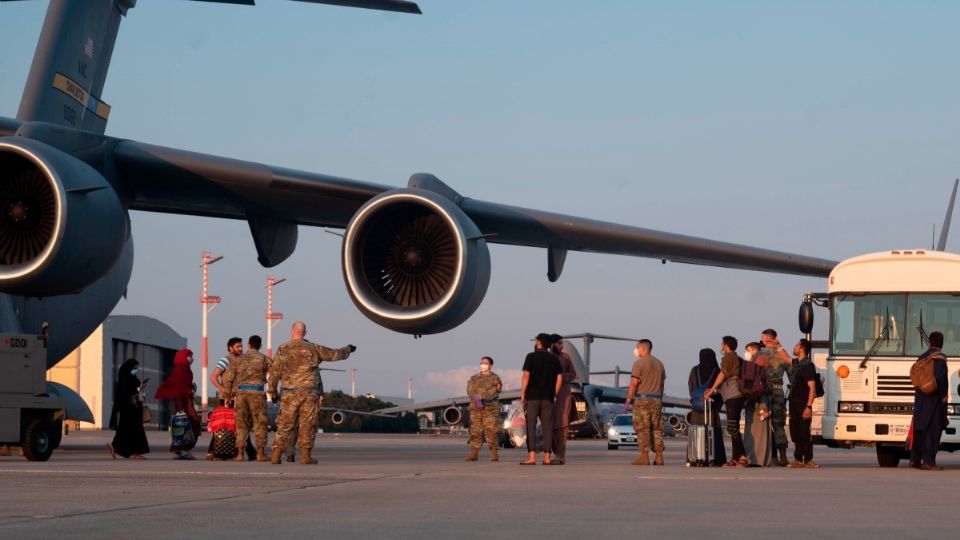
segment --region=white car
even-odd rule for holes
[[[632,424],[633,418],[631,414],[620,414],[614,418],[607,430],[608,450],[614,450],[622,446],[637,446],[637,437]]]

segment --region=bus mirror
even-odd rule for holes
[[[812,333],[814,321],[814,316],[812,303],[809,301],[805,301],[801,303],[799,311],[799,329],[802,334],[808,334]]]

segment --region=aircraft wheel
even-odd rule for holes
[[[48,460],[54,448],[51,433],[51,424],[44,419],[37,418],[29,421],[23,432],[21,443],[21,447],[24,455],[28,461],[44,461]]]

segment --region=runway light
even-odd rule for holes
[[[842,365],[837,368],[837,374],[839,378],[844,379],[848,377],[850,373],[849,367],[845,365]]]

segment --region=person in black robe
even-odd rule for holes
[[[693,367],[688,378],[688,388],[692,399],[695,390],[699,386],[698,381],[708,388],[712,387],[720,370],[716,354],[712,349],[704,348],[699,351],[699,364]],[[720,425],[720,410],[723,404],[721,396],[717,393],[712,396],[711,410],[712,414],[709,423],[717,428],[716,434],[721,435]],[[726,456],[723,437],[718,435],[714,440],[714,464],[719,467],[726,463]],[[690,425],[703,425],[708,423],[705,418],[705,412],[691,411],[690,420]]]
[[[913,420],[913,442],[910,459],[912,467],[924,470],[942,470],[943,468],[936,465],[936,454],[939,448],[941,436],[947,422],[946,407],[948,387],[946,357],[941,351],[943,344],[943,333],[933,331],[929,336],[928,342],[929,348],[920,358],[930,357],[934,358],[934,373],[937,384],[937,391],[929,396],[915,389]]]
[[[118,454],[123,457],[140,460],[150,451],[148,443],[142,423],[143,405],[140,392],[142,383],[137,376],[139,364],[135,359],[129,359],[120,366],[114,389],[114,400],[110,423],[110,428],[117,430],[111,443],[107,443],[107,450],[115,460]]]

